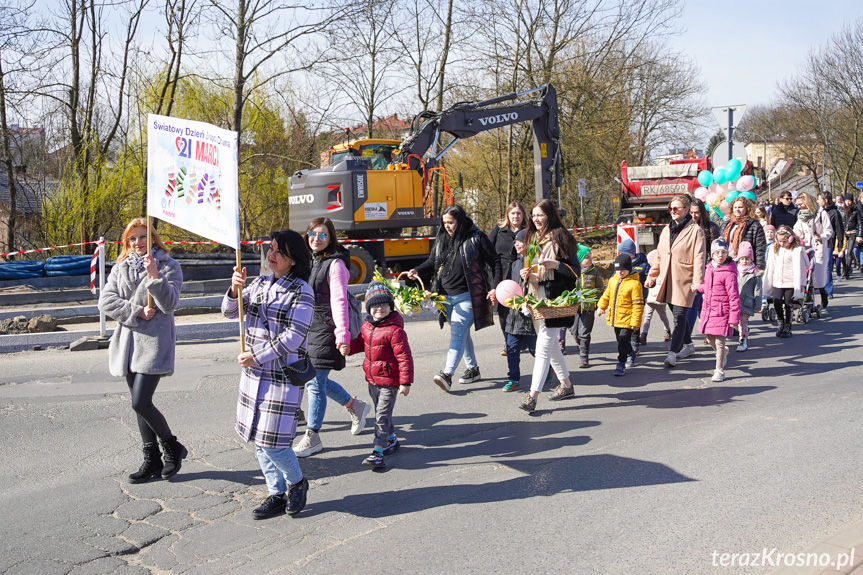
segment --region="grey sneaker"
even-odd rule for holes
[[[351,408],[346,408],[351,418],[352,423],[351,428],[351,432],[354,436],[360,434],[364,429],[366,425],[366,418],[371,408],[370,404],[358,399],[354,397],[354,401]]]
[[[692,355],[695,351],[695,347],[693,343],[689,343],[684,345],[680,352],[677,353],[677,359],[683,359]]]
[[[674,367],[676,364],[677,360],[677,356],[674,351],[670,351],[666,357],[664,361],[664,364],[669,367]]]
[[[532,412],[535,410],[537,401],[536,398],[532,397],[528,394],[524,401],[520,404],[519,408],[523,410],[528,412]]]
[[[308,428],[306,432],[298,445],[292,448],[297,457],[307,457],[322,450],[323,446],[318,433]]]
[[[574,397],[574,390],[573,386],[566,387],[562,383],[555,388],[555,390],[549,395],[548,399],[552,401],[558,401],[564,399],[568,397]]]
[[[477,367],[466,369],[465,371],[459,379],[459,384],[466,384],[471,383],[480,379],[480,371],[477,365]]]

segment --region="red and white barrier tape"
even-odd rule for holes
[[[372,239],[347,239],[341,241],[348,244],[371,242],[392,242],[426,240],[433,240],[436,236],[418,236],[414,237],[403,237]],[[4,253],[0,253],[0,257],[16,255],[20,255],[67,248],[76,247],[100,243],[97,241],[91,241],[89,242],[75,243],[66,245],[56,246]],[[208,241],[166,241],[165,244],[170,245],[218,245],[218,242]],[[576,232],[583,232],[616,228],[615,224],[577,228],[570,229]],[[249,240],[239,242],[243,245],[255,245],[268,244],[272,240]],[[637,227],[654,227],[667,225],[668,224],[650,223],[637,223],[635,224],[624,224]],[[117,241],[104,243],[108,244],[120,244],[123,242]]]

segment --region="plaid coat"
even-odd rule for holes
[[[240,382],[235,429],[244,440],[265,448],[289,448],[296,431],[296,413],[302,398],[302,389],[290,384],[286,366],[305,355],[306,338],[313,315],[314,298],[312,290],[306,282],[289,273],[278,280],[273,275],[256,277],[242,292],[246,325],[245,339],[247,351],[251,351],[255,362],[252,367],[243,369]],[[225,317],[238,318],[238,301],[226,294],[222,303],[222,312]]]

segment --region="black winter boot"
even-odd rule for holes
[[[785,323],[779,319],[778,324],[778,328],[775,334],[776,337],[782,337],[785,330]]]
[[[162,479],[168,479],[172,477],[180,470],[182,459],[188,456],[188,451],[182,444],[178,442],[176,436],[172,436],[168,441],[160,440],[164,453],[164,466],[162,470]]]
[[[590,368],[589,361],[589,353],[583,345],[579,354],[579,358],[580,362],[579,364],[579,368]]]
[[[788,338],[792,337],[791,330],[792,326],[792,322],[787,322],[789,323],[784,324],[784,330],[782,335],[780,336],[783,338]]]
[[[137,484],[149,481],[151,478],[160,476],[163,466],[161,455],[158,444],[155,442],[143,444],[144,461],[138,471],[131,473],[128,477],[129,484]]]

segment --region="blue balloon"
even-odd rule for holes
[[[748,192],[741,192],[740,196],[751,200],[752,201],[757,201],[757,196],[754,192],[750,191],[746,191]]]
[[[740,177],[743,166],[739,159],[733,158],[726,163],[726,177],[728,182],[732,182],[736,180]]]
[[[732,191],[727,194],[725,199],[728,204],[730,205],[739,195],[740,197],[740,192],[736,191]]]
[[[722,185],[728,181],[726,173],[726,170],[722,168],[718,168],[713,172],[713,176],[714,182],[718,185]]]
[[[710,186],[713,181],[713,174],[708,170],[702,170],[698,175],[698,180],[701,185],[706,188]]]

